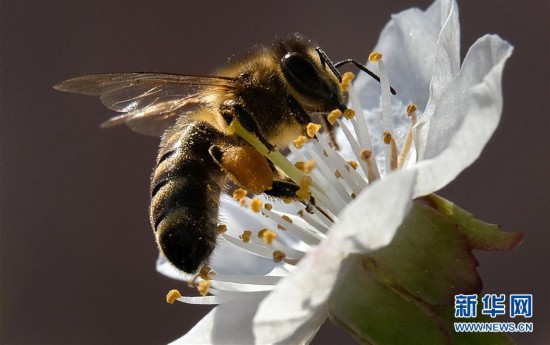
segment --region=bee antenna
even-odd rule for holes
[[[342,76],[340,72],[337,69],[335,65],[329,58],[325,52],[319,47],[315,48],[320,58],[323,69],[324,68],[326,64],[336,76],[338,78],[339,82],[342,82]]]
[[[342,66],[343,65],[350,63],[354,64],[355,66],[379,82],[380,82],[380,78],[373,72],[366,67],[355,60],[351,59],[347,59],[338,62],[334,64],[331,63],[333,67],[338,68]],[[396,91],[390,85],[390,90],[393,95],[396,95]]]

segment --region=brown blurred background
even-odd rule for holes
[[[299,32],[316,41],[335,60],[350,57],[365,60],[391,14],[412,6],[426,8],[432,1],[231,1],[133,1],[80,0],[76,1],[0,0],[0,50],[1,54],[0,139],[1,342],[8,344],[162,344],[179,337],[210,310],[206,307],[164,303],[166,291],[183,285],[155,273],[154,264],[157,253],[147,217],[149,179],[159,139],[134,134],[124,127],[101,131],[97,125],[112,114],[95,99],[55,92],[51,85],[70,77],[101,72],[160,71],[196,74],[207,73],[224,63],[232,54],[243,52],[255,43],[270,43],[274,37]],[[479,253],[480,271],[485,283],[485,293],[534,293],[534,334],[513,335],[520,344],[550,344],[550,257],[549,118],[543,102],[548,102],[549,92],[548,1],[463,1],[459,4],[462,29],[462,56],[477,37],[489,32],[499,34],[517,47],[504,72],[504,111],[502,123],[478,162],[440,193],[485,220],[500,223],[505,230],[526,232],[522,247],[507,253]],[[343,331],[332,326],[323,326],[314,344],[354,343]]]

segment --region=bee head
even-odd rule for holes
[[[326,56],[311,43],[300,36],[294,35],[289,40],[277,42],[276,51],[280,60],[280,66],[282,74],[290,92],[295,99],[306,109],[312,111],[331,111],[335,109],[345,110],[346,106],[340,79],[341,77],[338,72],[331,64],[329,60],[325,60]]]

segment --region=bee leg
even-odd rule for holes
[[[290,199],[298,201],[298,200],[307,207],[305,209],[308,213],[313,214],[313,208],[316,208],[315,200],[313,196],[310,195],[309,200],[302,200],[297,197],[296,193],[301,187],[289,179],[284,180],[277,180],[273,181],[272,188],[263,192],[267,195],[274,197],[288,200]]]
[[[325,125],[327,132],[328,132],[330,141],[336,151],[338,151],[341,149],[340,148],[336,140],[334,129],[335,126],[330,123],[326,117],[327,116],[321,116],[322,120]]]
[[[233,120],[237,119],[242,126],[248,131],[255,134],[259,139],[267,148],[270,152],[274,150],[275,147],[267,141],[264,136],[260,133],[259,128],[256,122],[249,112],[245,110],[243,106],[233,100],[226,100],[222,105],[220,110],[222,115],[224,119],[229,126]]]

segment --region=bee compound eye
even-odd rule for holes
[[[321,89],[322,83],[314,66],[304,55],[294,52],[286,54],[281,60],[281,66],[287,80],[293,84],[299,84],[313,91],[317,91]]]

